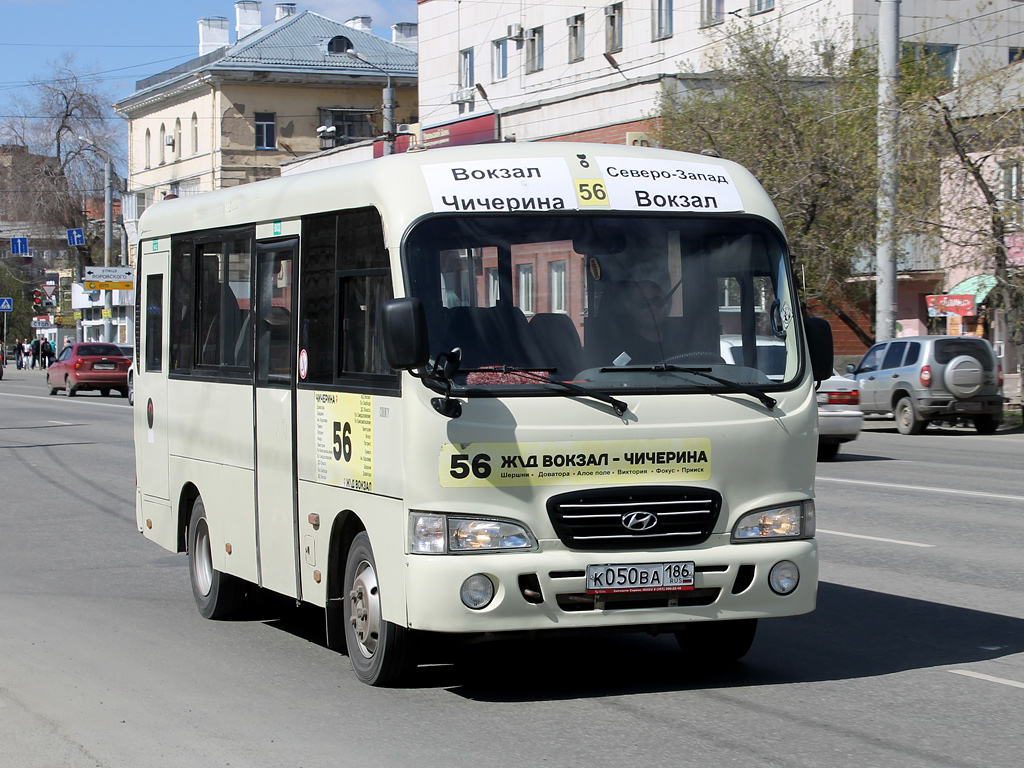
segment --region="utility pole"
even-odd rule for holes
[[[105,162],[104,209],[104,267],[112,267],[112,163],[109,155],[104,151]],[[113,337],[112,318],[113,311],[112,298],[112,290],[106,289],[104,293],[103,324],[105,342],[110,343],[114,341]]]
[[[898,105],[899,30],[900,0],[877,0],[879,4],[878,38],[879,42],[877,127],[878,141],[878,178],[876,248],[876,304],[875,341],[884,341],[895,337],[897,298],[896,241],[896,198],[898,187],[897,167]]]

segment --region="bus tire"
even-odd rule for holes
[[[368,535],[364,531],[357,534],[353,540],[346,559],[344,576],[343,613],[346,643],[353,671],[360,681],[373,686],[387,686],[397,683],[415,667],[411,634],[408,629],[383,620],[375,562]]]
[[[190,580],[195,601],[200,614],[206,619],[217,619],[225,617],[236,611],[241,604],[245,594],[244,583],[235,577],[218,571],[213,566],[209,527],[202,498],[198,497],[193,505],[188,532],[188,555]]]
[[[674,632],[677,641],[681,649],[688,659],[699,659],[721,664],[732,663],[742,658],[751,648],[757,630],[757,619],[744,619],[740,620],[693,622]]]

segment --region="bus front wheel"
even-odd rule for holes
[[[697,622],[686,625],[674,633],[681,650],[688,658],[703,659],[721,664],[735,662],[744,656],[751,648],[757,630],[757,619]]]
[[[376,566],[368,535],[361,531],[354,538],[346,560],[344,580],[344,623],[347,648],[353,670],[360,681],[375,686],[386,686],[396,683],[415,666],[410,630],[383,620]]]
[[[211,538],[203,501],[200,496],[194,503],[189,525],[188,538],[188,553],[190,580],[195,601],[200,614],[206,619],[216,619],[228,616],[240,606],[245,594],[244,583],[235,577],[216,570],[213,564]]]

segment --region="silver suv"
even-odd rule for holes
[[[920,434],[931,420],[947,417],[970,417],[979,433],[994,434],[1002,419],[1004,399],[1001,394],[1002,372],[991,345],[985,339],[960,336],[919,336],[894,339],[874,345],[856,367],[848,364],[847,369],[859,383],[861,409],[866,413],[893,413],[900,434]]]

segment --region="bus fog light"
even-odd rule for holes
[[[490,604],[494,596],[494,585],[490,578],[483,574],[474,574],[466,579],[461,586],[460,595],[462,602],[470,609],[479,610]]]
[[[785,560],[777,563],[771,568],[768,579],[769,585],[773,592],[782,595],[787,595],[795,590],[799,582],[799,570],[796,564],[789,560]]]

